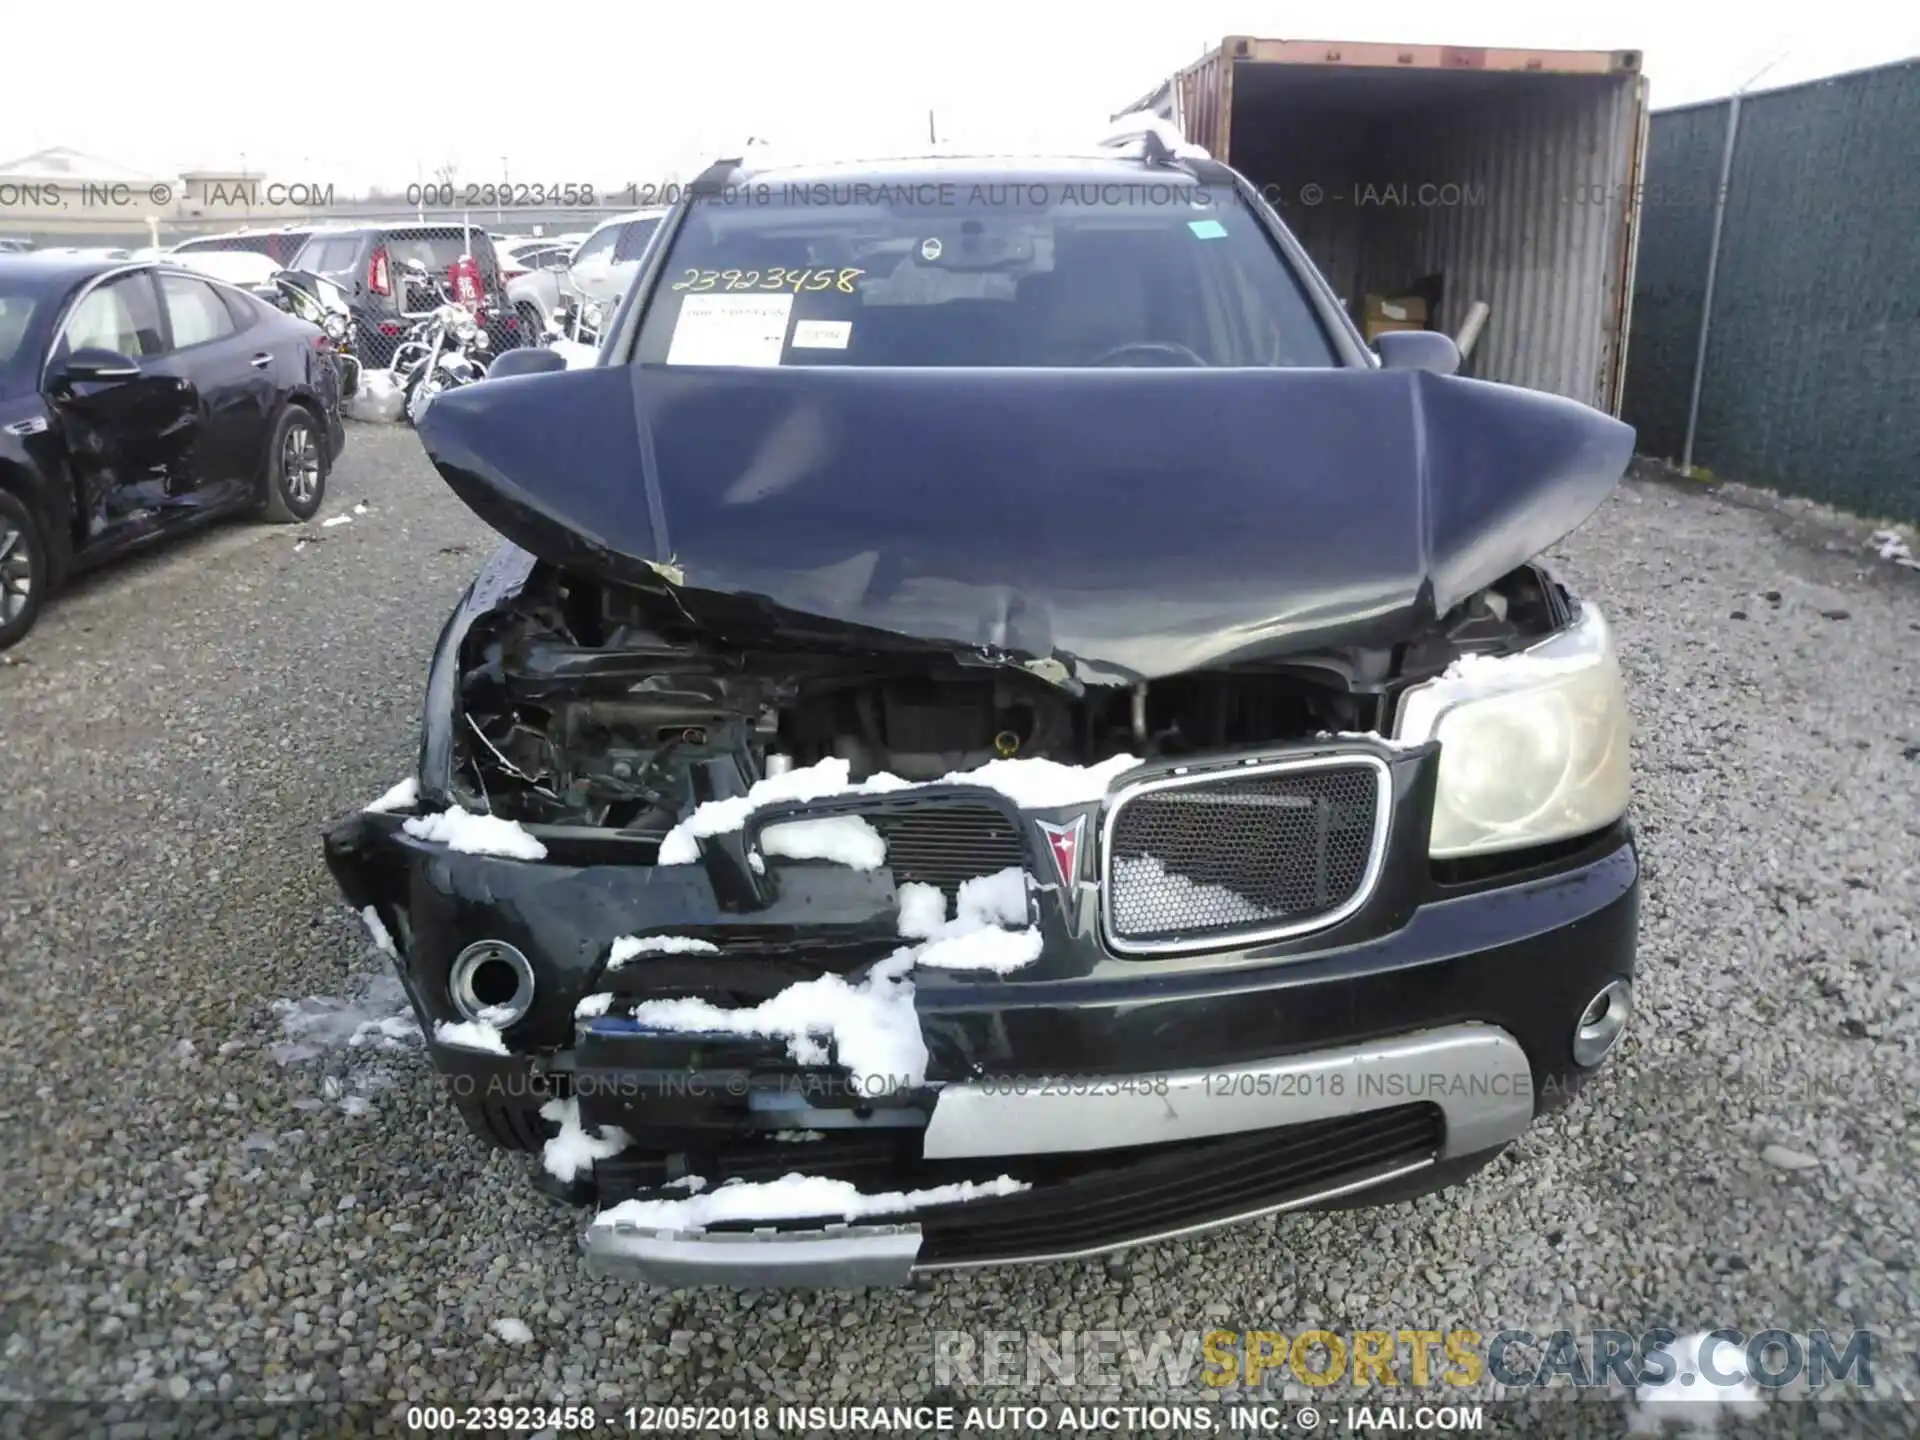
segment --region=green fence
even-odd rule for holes
[[[1920,521],[1920,60],[1799,86],[1655,114],[1651,121],[1623,416],[1638,428],[1641,453],[1674,460],[1684,458],[1692,413],[1692,462],[1718,475],[1809,497],[1864,514]],[[1714,230],[1723,162],[1727,181],[1715,258]],[[1693,404],[1703,324],[1707,347]]]

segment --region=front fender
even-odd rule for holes
[[[503,543],[469,586],[442,629],[430,667],[423,709],[418,774],[422,810],[443,810],[453,803],[451,793],[456,757],[455,737],[460,716],[460,684],[464,645],[473,624],[520,594],[538,562],[532,554],[511,543]]]

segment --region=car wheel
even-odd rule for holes
[[[10,493],[0,490],[0,651],[22,640],[35,623],[45,599],[51,572],[46,540],[36,516],[24,502]]]
[[[523,302],[517,306],[521,324],[521,345],[537,346],[543,343],[546,325],[537,306]]]
[[[319,426],[310,412],[297,405],[288,405],[281,413],[268,448],[264,516],[271,523],[298,523],[310,519],[319,509],[324,498],[328,469],[326,447]]]

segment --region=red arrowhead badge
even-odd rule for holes
[[[1065,825],[1057,825],[1042,821],[1034,822],[1046,837],[1062,884],[1069,887],[1076,883],[1078,852],[1086,821],[1084,814]]]

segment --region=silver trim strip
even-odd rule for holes
[[[745,1289],[812,1288],[899,1288],[909,1283],[921,1243],[918,1225],[830,1226],[816,1230],[691,1233],[595,1223],[585,1228],[581,1240],[588,1268],[597,1274],[673,1288],[717,1284]]]
[[[1109,799],[1101,830],[1100,889],[1101,938],[1116,955],[1198,953],[1267,942],[1325,929],[1356,913],[1372,895],[1382,871],[1392,818],[1391,772],[1385,761],[1375,754],[1358,750],[1339,754],[1225,766],[1195,774],[1167,776],[1126,786]],[[1373,838],[1365,872],[1353,896],[1336,909],[1305,920],[1255,930],[1241,929],[1202,938],[1148,941],[1130,940],[1116,935],[1111,922],[1113,889],[1113,835],[1117,820],[1129,802],[1145,794],[1174,788],[1188,789],[1231,782],[1251,776],[1351,767],[1359,764],[1376,770],[1376,806]]]
[[[1533,1120],[1534,1100],[1531,1066],[1517,1039],[1498,1027],[1465,1024],[1353,1047],[1214,1069],[1066,1081],[1050,1088],[1041,1076],[957,1083],[940,1090],[923,1138],[924,1158],[937,1160],[1088,1151],[1190,1140],[1330,1119],[1426,1100],[1441,1107],[1447,1129],[1440,1159],[1464,1155],[1501,1145],[1523,1134]]]
[[[1143,1245],[1202,1233],[1279,1214],[1372,1188],[1432,1167],[1436,1161],[1425,1159],[1364,1175],[1321,1190],[1243,1212],[1088,1248],[1038,1255],[974,1261],[933,1262],[915,1267],[916,1273],[965,1270],[984,1267],[1051,1263],[1081,1260],[1120,1252]]]

